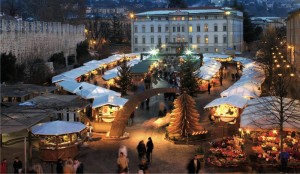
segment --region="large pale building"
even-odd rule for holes
[[[287,44],[288,48],[287,53],[288,59],[292,65],[295,69],[299,77],[300,77],[300,9],[299,9],[289,13],[287,20],[287,25],[286,23],[287,29]]]
[[[132,52],[143,52],[151,50],[149,49],[159,48],[162,53],[177,53],[185,49],[189,48],[199,53],[208,52],[225,52],[228,50],[232,50],[236,52],[242,52],[243,44],[243,13],[239,11],[228,8],[201,8],[194,9],[174,10],[170,9],[151,11],[136,14],[132,21]]]
[[[73,26],[68,24],[62,24],[58,22],[49,22],[35,21],[31,22],[19,20],[17,20],[13,17],[3,16],[0,15],[0,40],[1,38],[0,51],[2,53],[8,53],[10,52],[17,57],[17,63],[21,63],[28,59],[33,58],[41,58],[47,61],[51,55],[55,53],[64,52],[65,56],[72,55],[76,54],[76,44],[84,40],[85,40],[84,25]]]

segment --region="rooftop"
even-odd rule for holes
[[[6,85],[2,84],[1,87],[1,96],[4,97],[21,97],[34,93],[42,93],[51,92],[55,90],[57,88],[54,86],[42,86],[31,84],[22,84]]]

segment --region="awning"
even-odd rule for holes
[[[52,121],[54,122],[40,123],[32,127],[32,133],[36,135],[62,135],[67,134],[80,132],[86,128],[86,125],[85,125],[80,122],[76,122],[60,121]]]
[[[119,106],[119,107],[124,105],[128,100],[117,96],[108,95],[104,95],[102,96],[96,97],[93,102],[92,108],[95,108],[100,107],[106,105],[108,105]]]
[[[221,105],[226,104],[239,108],[244,108],[246,105],[248,101],[248,100],[240,96],[236,95],[232,95],[228,97],[219,98],[214,100],[208,104],[203,108],[207,108],[214,107]]]

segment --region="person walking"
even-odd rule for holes
[[[146,159],[141,159],[141,161],[139,165],[139,170],[138,174],[147,174],[148,172],[148,165]]]
[[[65,163],[64,167],[63,168],[63,173],[68,174],[75,174],[76,172],[74,169],[73,164],[74,166],[73,160],[69,158]]]
[[[222,74],[219,79],[220,83],[221,87],[222,85],[222,81],[223,79]]]
[[[56,173],[58,174],[63,173],[63,160],[60,158],[59,158],[56,165]]]
[[[127,157],[122,153],[124,152],[120,152],[119,156],[117,160],[118,169],[118,173],[123,174],[129,173],[128,172],[128,165],[129,161]]]
[[[146,148],[145,144],[143,140],[141,140],[138,145],[137,147],[138,155],[138,156],[140,160],[145,157],[146,153]]]
[[[17,174],[22,172],[22,166],[23,168],[22,163],[19,159],[19,157],[16,157],[13,164],[14,172],[16,174]]]
[[[189,160],[191,161],[189,162],[187,167],[188,171],[189,174],[195,174],[199,173],[199,172],[201,168],[200,162],[197,157],[197,155],[195,155],[193,159]]]
[[[6,174],[7,172],[7,160],[8,159],[4,158],[1,163],[0,169],[0,173],[2,174]]]
[[[154,145],[152,140],[150,136],[148,139],[148,143],[147,141],[146,146],[147,150],[146,148],[146,154],[147,162],[150,163],[152,162],[152,152],[154,148]]]
[[[208,86],[208,94],[210,94],[210,92],[211,86],[209,81]]]
[[[74,171],[77,173],[75,174],[84,173],[83,170],[84,172],[84,166],[82,162],[81,162],[76,158],[74,158],[74,162],[73,167],[74,165]]]

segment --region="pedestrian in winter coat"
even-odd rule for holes
[[[19,159],[19,157],[16,157],[13,164],[14,172],[15,174],[20,173],[21,173],[22,169],[22,163]]]
[[[138,145],[137,148],[138,153],[139,157],[139,159],[141,159],[145,157],[146,153],[146,148],[145,144],[143,140],[141,140]]]
[[[122,153],[124,152],[120,152],[119,156],[117,160],[118,169],[118,173],[127,173],[128,171],[128,162],[129,164],[128,158]]]
[[[147,162],[150,163],[152,162],[152,152],[154,148],[154,145],[150,136],[148,139],[148,141],[146,145],[147,150],[146,148],[146,154]]]
[[[189,174],[192,174],[199,173],[200,169],[201,169],[200,162],[197,157],[197,155],[195,155],[193,159],[191,159],[187,167],[188,171]]]
[[[210,91],[211,87],[210,82],[208,82],[208,94],[210,94]]]
[[[60,158],[59,158],[56,165],[56,170],[57,174],[63,173],[63,160]]]
[[[7,160],[4,158],[1,163],[0,169],[0,173],[2,174],[6,174],[7,172]]]

